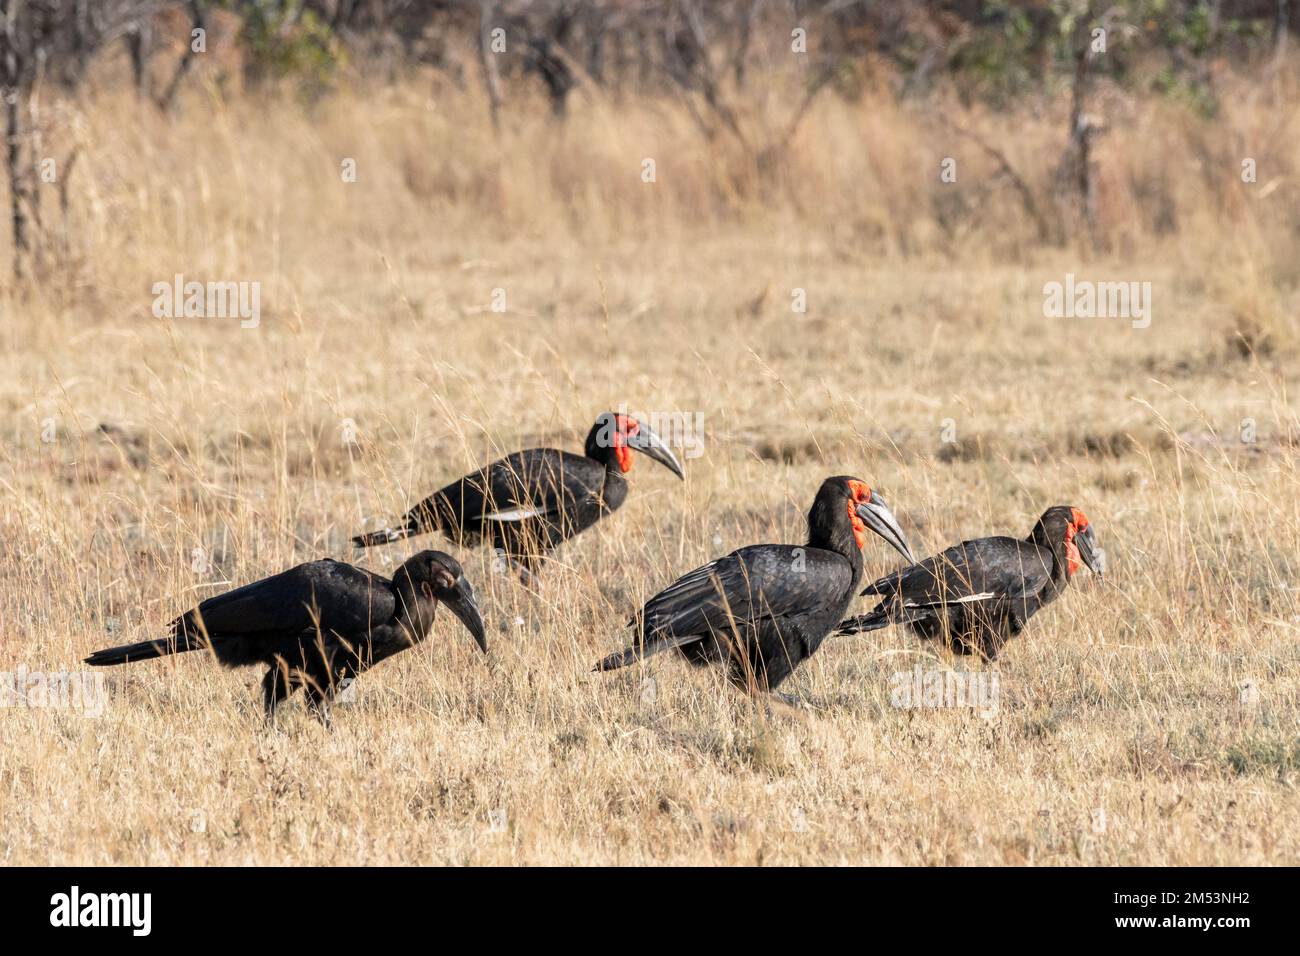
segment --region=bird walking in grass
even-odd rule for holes
[[[1104,556],[1088,518],[1081,510],[1070,506],[1054,506],[1042,514],[1026,540],[1000,536],[965,541],[910,568],[874,581],[861,592],[884,598],[871,612],[843,621],[835,633],[852,635],[900,623],[923,638],[943,640],[956,654],[976,654],[993,661],[1009,639],[1022,632],[1031,616],[1061,595],[1078,569],[1084,565],[1099,575],[1105,572]]]
[[[94,666],[123,664],[197,650],[207,650],[225,667],[266,665],[262,687],[266,718],[273,721],[277,705],[301,686],[310,705],[322,722],[329,723],[329,703],[341,686],[383,660],[423,641],[430,631],[438,604],[443,604],[464,624],[482,651],[487,653],[486,632],[473,590],[457,561],[445,553],[427,550],[414,555],[397,569],[392,580],[332,559],[314,561],[211,598],[171,622],[168,637],[100,650],[84,660]]]
[[[652,598],[631,623],[636,641],[629,649],[608,656],[596,665],[595,671],[615,670],[658,652],[674,649],[694,665],[723,665],[731,682],[751,694],[775,690],[800,663],[814,654],[851,603],[864,572],[862,549],[871,530],[911,562],[915,560],[903,534],[883,499],[858,478],[842,476],[825,479],[808,514],[809,537],[806,545],[764,544],[742,548],[689,573]]]
[[[632,450],[655,460],[684,480],[682,467],[670,448],[646,426],[630,416],[608,412],[599,415],[587,436],[583,455],[550,448],[529,449],[513,453],[442,488],[410,509],[396,526],[354,537],[356,547],[369,547],[436,530],[462,546],[486,543],[501,553],[526,584],[534,584],[539,561],[564,542],[622,506],[628,492],[627,473],[632,469]]]

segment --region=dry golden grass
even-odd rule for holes
[[[608,407],[703,412],[708,443],[682,483],[642,460],[626,507],[557,555],[535,596],[492,570],[489,554],[461,553],[492,628],[489,664],[449,617],[423,646],[370,672],[327,732],[294,701],[275,734],[262,729],[254,671],[223,672],[196,655],[113,670],[103,718],[21,707],[0,711],[0,861],[7,863],[887,863],[1212,864],[1300,862],[1300,683],[1296,419],[1298,114],[1238,96],[1211,125],[1154,102],[1116,103],[1099,159],[1103,232],[1097,249],[1039,249],[1017,200],[988,161],[918,107],[819,100],[769,183],[722,143],[710,150],[675,103],[579,104],[564,129],[516,108],[498,145],[471,98],[422,84],[346,91],[315,106],[194,95],[170,122],[109,91],[60,108],[83,152],[72,180],[71,259],[59,278],[6,298],[0,334],[0,669],[73,670],[91,649],[154,635],[173,614],[220,590],[325,554],[348,559],[347,536],[499,452],[542,442],[576,448],[595,414]],[[849,472],[884,491],[919,554],[986,533],[1024,534],[1046,505],[1072,502],[1092,516],[1112,565],[1105,583],[1087,575],[1004,652],[996,714],[892,708],[889,677],[914,666],[969,668],[895,630],[831,641],[787,685],[819,708],[805,723],[768,720],[709,675],[664,658],[613,676],[588,673],[592,661],[624,642],[627,613],[680,572],[741,544],[799,539],[809,498],[825,475]],[[1042,285],[1066,274],[1153,282],[1153,324],[1042,318]],[[262,323],[151,317],[151,284],[185,277],[263,282]],[[1063,126],[1059,113],[1040,119],[965,114],[960,120],[1000,144],[1037,190],[1049,184]],[[426,541],[368,552],[361,561],[383,571]],[[938,160],[958,156],[960,193],[940,193]],[[1260,158],[1259,184],[1239,183],[1240,154]],[[883,544],[870,543],[868,573],[893,566]],[[358,159],[358,183],[339,181],[344,157]],[[657,158],[658,183],[639,181],[645,156]],[[807,289],[808,313],[791,312],[791,289]],[[1162,233],[1152,210],[1167,207],[1178,228]],[[488,310],[493,288],[507,291],[507,314]],[[1239,441],[1244,418],[1256,422],[1257,442]],[[1242,682],[1258,686],[1258,703],[1242,705]]]

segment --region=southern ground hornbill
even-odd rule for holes
[[[352,544],[365,548],[436,530],[459,544],[488,543],[504,555],[525,582],[532,584],[538,560],[562,543],[621,506],[629,490],[625,475],[632,467],[631,449],[645,454],[685,480],[681,465],[669,447],[647,427],[632,417],[607,411],[598,416],[587,437],[583,456],[548,448],[518,451],[450,484],[412,507],[395,527],[356,536]]]
[[[744,547],[691,572],[651,599],[630,624],[636,634],[633,647],[600,660],[594,670],[603,671],[624,667],[645,656],[675,648],[692,663],[725,665],[730,680],[748,693],[774,690],[800,663],[815,652],[849,606],[863,575],[863,549],[870,529],[912,562],[914,558],[896,521],[883,500],[859,479],[842,476],[825,479],[808,514],[809,536],[806,546],[767,544]]]
[[[1071,506],[1054,506],[1043,513],[1026,540],[998,536],[966,541],[907,569],[875,581],[861,592],[884,598],[871,612],[842,622],[835,633],[848,635],[902,623],[923,638],[941,638],[957,654],[977,653],[992,661],[1008,640],[1021,632],[1034,612],[1059,597],[1081,564],[1098,574],[1104,573],[1104,553],[1098,548],[1093,530],[1085,513]]]
[[[457,561],[445,553],[427,550],[414,555],[399,567],[391,580],[333,559],[314,561],[211,598],[171,622],[169,637],[99,650],[84,660],[90,665],[116,665],[206,648],[225,667],[264,665],[268,667],[262,683],[265,713],[272,720],[277,704],[303,686],[310,705],[322,721],[329,722],[329,702],[345,679],[353,678],[383,660],[426,639],[439,603],[445,604],[467,628],[481,649],[487,651],[485,628],[472,589]]]

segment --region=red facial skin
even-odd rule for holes
[[[865,483],[855,480],[851,480],[847,482],[850,493],[850,499],[847,504],[847,508],[857,547],[861,550],[865,545],[867,537],[867,527],[856,512],[856,505],[870,501],[872,494],[871,490]]]
[[[632,467],[632,455],[626,444],[626,437],[637,433],[640,427],[639,422],[633,418],[619,414],[616,418],[616,430],[612,438],[614,451],[621,473],[628,473]]]
[[[1065,542],[1065,550],[1067,562],[1067,576],[1072,576],[1082,564],[1082,559],[1077,546],[1074,542],[1074,538],[1077,532],[1085,530],[1089,527],[1089,521],[1085,514],[1076,508],[1072,508],[1072,522],[1066,527]]]

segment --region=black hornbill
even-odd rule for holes
[[[912,562],[914,558],[895,519],[882,499],[859,479],[841,475],[823,481],[808,516],[809,534],[807,545],[763,544],[742,548],[689,573],[652,598],[631,622],[636,642],[630,649],[605,657],[594,669],[600,671],[617,669],[645,657],[674,647],[693,664],[725,664],[731,681],[749,693],[774,689],[805,659],[813,655],[850,604],[863,574],[863,549],[869,528]]]
[[[584,456],[549,448],[518,451],[444,487],[409,510],[398,526],[353,537],[354,546],[367,547],[401,539],[415,534],[438,531],[460,544],[487,543],[504,554],[526,583],[533,583],[535,566],[541,557],[622,505],[629,489],[625,475],[633,465],[629,449],[646,454],[684,480],[682,467],[669,447],[646,426],[629,416],[606,411],[597,417],[586,439]]]
[[[323,721],[329,722],[329,702],[345,679],[353,678],[383,660],[426,639],[439,602],[446,605],[467,628],[482,651],[487,652],[485,628],[472,589],[457,561],[443,552],[425,550],[404,561],[391,580],[333,559],[313,561],[209,599],[169,623],[169,637],[99,650],[84,660],[90,665],[114,665],[207,648],[224,667],[269,665],[262,683],[266,718],[272,719],[278,703],[303,686],[310,705]]]
[[[1104,557],[1086,514],[1072,506],[1055,506],[1044,512],[1025,541],[999,535],[964,542],[907,569],[875,581],[861,592],[884,597],[872,612],[844,621],[836,630],[837,634],[859,633],[901,623],[923,638],[942,638],[956,654],[980,653],[985,659],[994,660],[1007,640],[1023,631],[1030,616],[1060,595],[1082,563],[1099,575],[1105,571]]]

